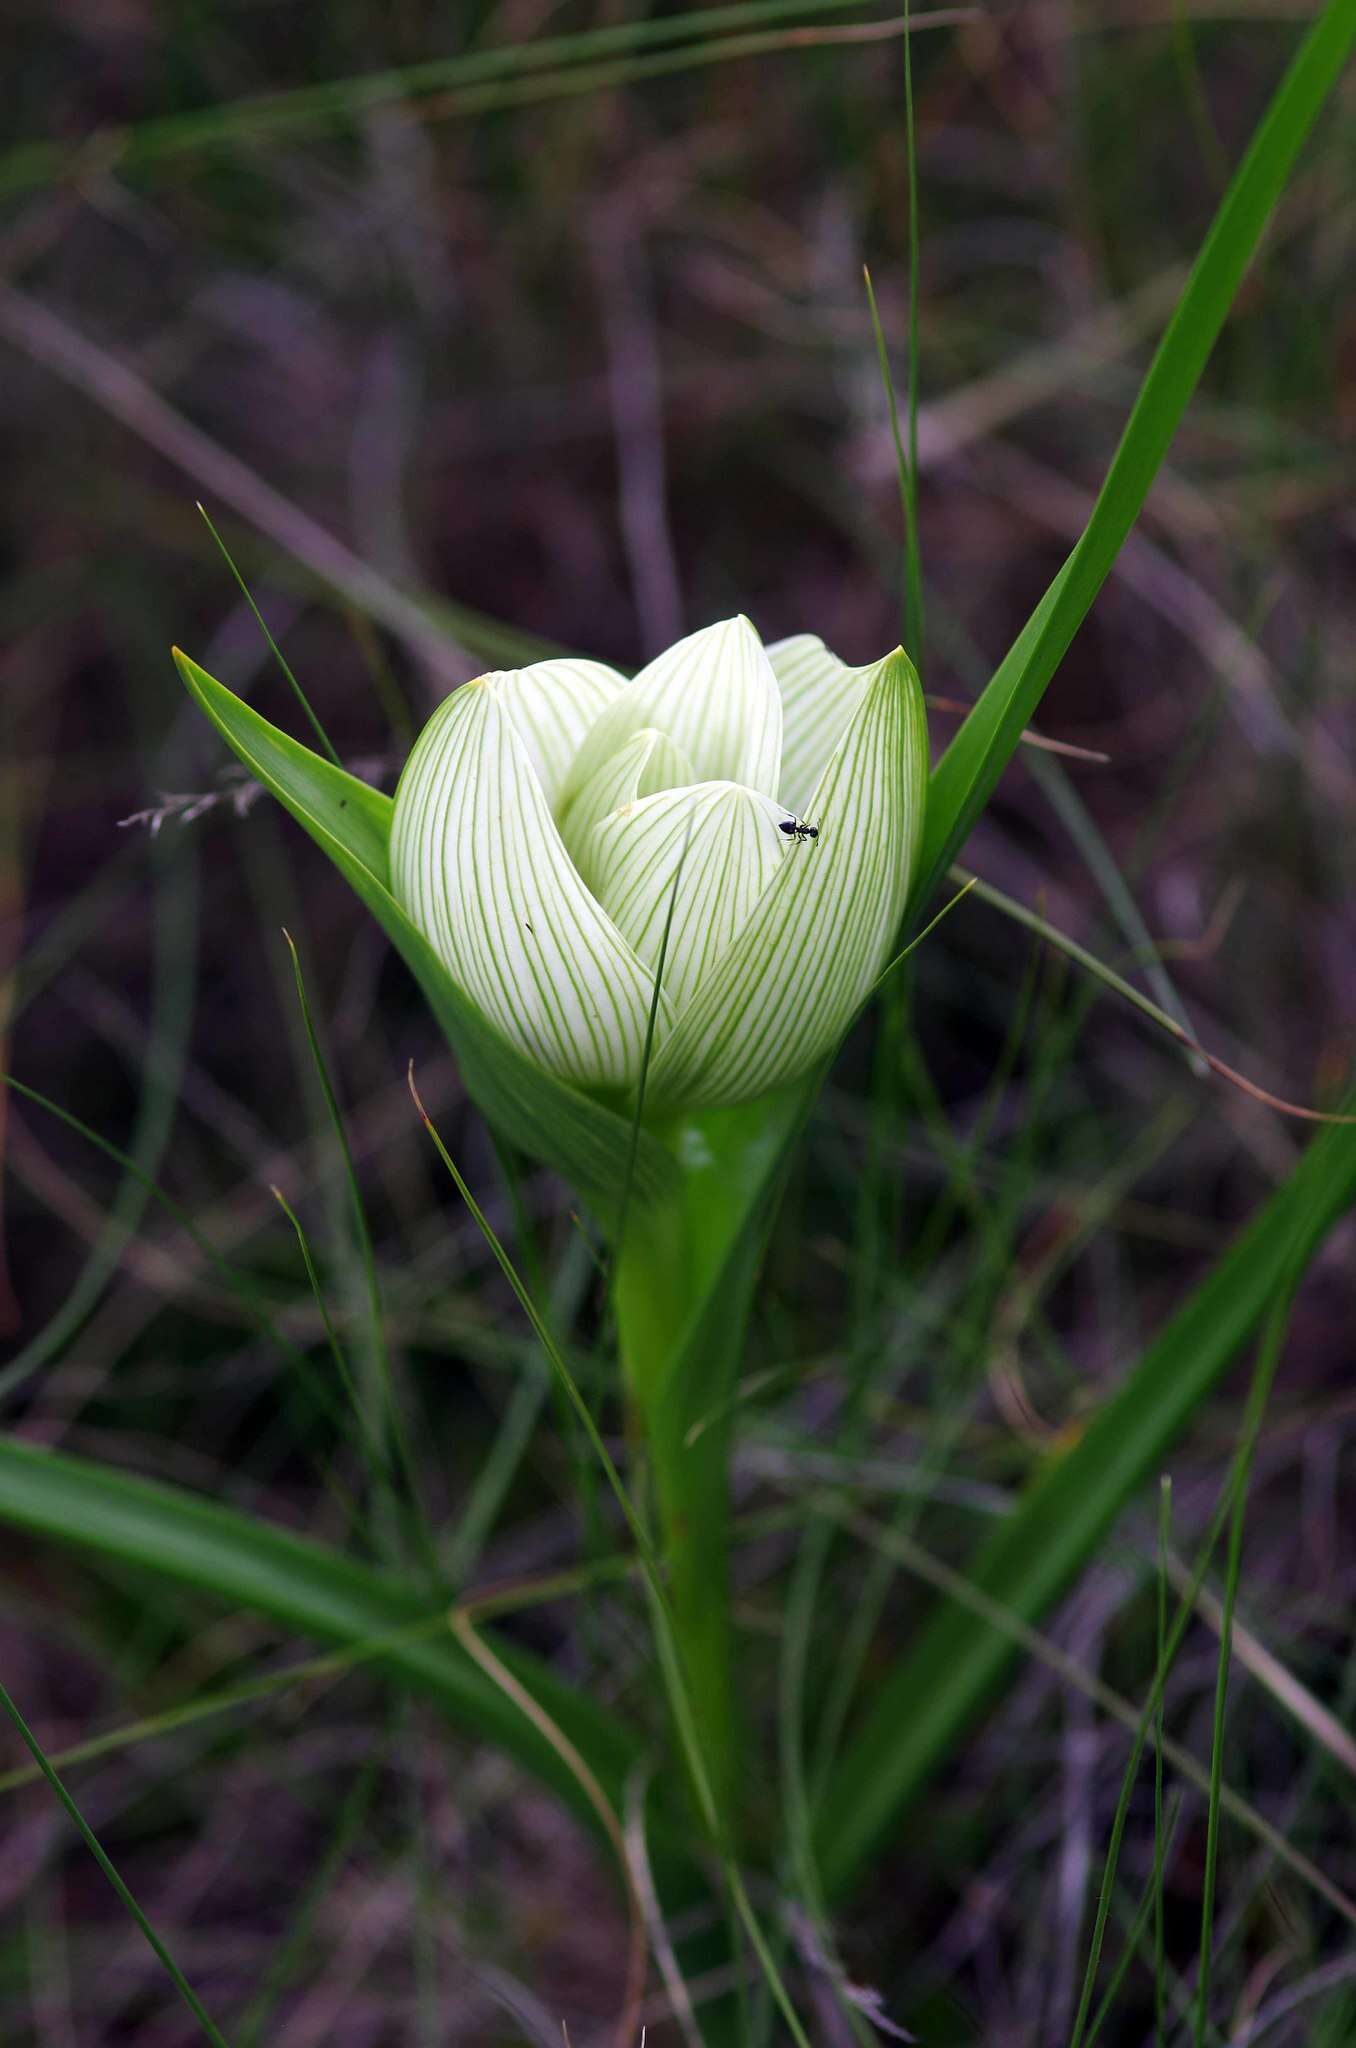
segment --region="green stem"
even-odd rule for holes
[[[723,1311],[719,1318],[701,1314],[708,1292],[699,1247],[694,1243],[687,1204],[679,1200],[632,1219],[614,1271],[614,1299],[621,1358],[638,1446],[647,1463],[658,1542],[664,1561],[677,1642],[696,1722],[697,1734],[722,1830],[732,1835],[738,1747],[733,1700],[729,1567],[729,1485],[731,1388],[747,1322],[750,1288],[738,1302],[726,1299],[733,1290],[716,1283]],[[714,1351],[706,1352],[700,1377],[683,1370],[687,1334],[696,1320],[713,1325]]]
[[[663,1134],[681,1169],[675,1193],[632,1207],[613,1261],[613,1303],[628,1397],[632,1446],[645,1458],[678,1649],[723,1848],[735,1846],[741,1736],[732,1683],[729,1468],[738,1383],[758,1264],[781,1179],[779,1168],[805,1110],[798,1089],[784,1097],[738,1110],[715,1112]]]

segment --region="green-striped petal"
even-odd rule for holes
[[[690,759],[664,732],[645,727],[601,763],[560,817],[560,828],[567,848],[587,882],[592,886],[588,855],[594,829],[605,817],[640,798],[663,790],[691,784],[697,780]]]
[[[821,835],[817,841],[796,844],[729,949],[664,1041],[650,1070],[649,1087],[654,1105],[733,1103],[758,1095],[804,1071],[835,1046],[884,962],[902,915],[922,824],[928,762],[925,719],[918,677],[901,649],[868,670],[861,702],[807,804]]]
[[[625,678],[601,662],[566,657],[548,659],[517,670],[499,671],[481,680],[493,685],[496,696],[523,740],[549,806],[554,808],[582,742],[607,706],[627,688]]]
[[[486,676],[455,691],[433,716],[415,746],[397,788],[390,847],[393,892],[433,946],[458,984],[511,1041],[556,1075],[582,1086],[624,1087],[638,1077],[654,981],[585,887],[565,850],[525,743],[502,703],[506,679]],[[661,999],[661,1024],[669,1011]]]
[[[666,732],[691,760],[696,775],[704,780],[730,780],[775,796],[781,757],[782,707],[776,681],[757,633],[742,615],[701,630],[676,643],[645,667],[603,712],[584,741],[564,794],[567,804],[611,755],[642,728],[656,728]]]
[[[863,696],[874,667],[850,668],[831,652],[817,635],[801,634],[770,645],[766,651],[781,693],[783,716],[783,743],[779,795],[789,811],[807,815],[812,792]]]
[[[730,782],[709,782],[645,797],[608,817],[594,829],[587,865],[593,891],[633,949],[651,969],[657,969],[671,906],[673,916],[663,963],[663,990],[679,1013],[730,946],[793,848],[780,829],[783,808],[759,793]]]

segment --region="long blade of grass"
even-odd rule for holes
[[[505,1751],[591,1818],[577,1784],[552,1750],[457,1645],[446,1628],[446,1609],[431,1602],[407,1581],[278,1527],[180,1489],[112,1472],[96,1462],[34,1447],[12,1437],[0,1439],[0,1521],[186,1586],[226,1605],[265,1615],[284,1628],[341,1647],[361,1647],[363,1664],[402,1688],[433,1699],[459,1727]],[[623,1723],[557,1677],[541,1660],[495,1640],[497,1652],[577,1747],[615,1803],[642,1751],[638,1739]]]
[[[904,483],[907,504],[906,551],[906,626],[912,640],[911,651],[921,673],[924,661],[924,617],[918,494],[919,457],[920,343],[920,270],[921,266],[920,209],[914,98],[910,0],[903,0],[906,169],[908,178],[909,284],[908,448],[907,473]]]
[[[1202,1904],[1195,2039],[1196,2048],[1204,2048],[1208,2031],[1215,1896],[1220,1836],[1226,1701],[1232,1649],[1232,1628],[1239,1581],[1248,1487],[1262,1412],[1281,1349],[1288,1303],[1277,1307],[1262,1355],[1270,1363],[1257,1402],[1256,1424],[1248,1441],[1245,1458],[1241,1462],[1231,1510],[1213,1721],[1205,1864],[1202,1883]]]
[[[1164,1030],[1205,1067],[1274,1111],[1303,1121],[1326,1124],[1356,1123],[1356,1118],[1295,1103],[1266,1090],[1202,1046],[1176,1018],[1077,941],[1005,893],[956,866],[951,873],[982,900],[1041,937]]]
[[[136,1117],[122,1180],[110,1206],[106,1226],[58,1310],[8,1361],[0,1374],[0,1397],[38,1373],[72,1341],[97,1305],[123,1251],[139,1227],[149,1200],[148,1190],[167,1148],[178,1105],[178,1090],[193,1012],[196,982],[197,860],[193,849],[184,849],[172,864],[167,846],[152,854],[151,871],[154,878],[154,945],[153,982],[145,1064],[138,1089]]]
[[[238,2029],[238,2048],[256,2048],[289,1985],[300,1975],[316,1923],[339,1878],[366,1821],[387,1759],[377,1749],[365,1762],[344,1797],[319,1869],[304,1889],[283,1941],[269,1960],[262,1979],[255,1990]]]
[[[540,1704],[477,1633],[473,1605],[456,1607],[448,1618],[451,1631],[475,1662],[539,1731],[577,1781],[615,1855],[626,1889],[630,1929],[625,1986],[617,2032],[618,2048],[630,2048],[644,1986],[646,1954],[644,1910],[634,1882],[630,1856],[618,1814],[591,1769],[567,1735],[545,1713]]]
[[[916,666],[920,666],[920,651],[915,620],[921,616],[921,570],[917,610],[914,606],[913,582],[917,553],[915,530],[917,490],[913,465],[905,454],[897,400],[886,341],[869,267],[864,266],[863,274],[894,451],[904,533],[905,563],[902,641]]]
[[[65,1747],[50,1759],[58,1770],[99,1759],[198,1723],[282,1698],[288,1692],[311,1698],[379,1656],[398,1638],[402,1642],[429,1640],[447,1630],[447,1613],[440,1607],[436,1612],[387,1636],[347,1644],[342,1650],[301,1659],[221,1690],[200,1694]],[[612,1553],[587,1566],[497,1587],[476,1597],[473,1607],[479,1621],[518,1612],[551,1600],[576,1597],[600,1585],[635,1577],[635,1563],[630,1555]],[[0,1774],[0,1798],[36,1781],[42,1774],[32,1765]]]
[[[384,1448],[374,1438],[369,1428],[359,1392],[333,1323],[308,1238],[302,1224],[280,1188],[271,1183],[270,1190],[294,1231],[315,1305],[336,1371],[336,1376],[345,1394],[362,1449],[392,1503],[399,1509],[403,1506],[395,1476]]]
[[[1152,1879],[1154,1910],[1154,2003],[1156,2048],[1165,2048],[1166,1985],[1167,1981],[1166,1928],[1164,1887],[1166,1855],[1163,1816],[1164,1697],[1160,1691],[1155,1720],[1154,1816],[1154,1853]],[[1156,1663],[1161,1670],[1166,1658],[1168,1563],[1172,1516],[1172,1487],[1169,1475],[1163,1475],[1160,1481],[1156,1623]]]
[[[291,956],[297,994],[309,1049],[343,1164],[353,1228],[358,1247],[367,1300],[372,1356],[376,1362],[385,1435],[393,1451],[393,1459],[383,1452],[381,1468],[396,1466],[403,1486],[402,1519],[433,1584],[441,1580],[441,1568],[421,1502],[413,1454],[395,1390],[373,1245],[347,1131],[315,1026],[296,945],[286,929],[283,934]]]
[[[1356,36],[1356,0],[1328,0],[1286,71],[1218,211],[1147,373],[1084,533],[933,773],[915,901],[925,900],[947,869],[982,811],[1069,645],[1100,590],[1147,496],[1303,142],[1342,70]]]
[[[1156,1873],[1152,1873],[1125,1937],[1123,1949],[1111,1974],[1101,2002],[1088,2027],[1086,2038],[1087,2048],[1094,2048],[1102,2028],[1110,2018],[1116,1997],[1134,1959],[1135,1952],[1145,1932],[1159,1895]],[[1175,1837],[1181,1802],[1177,1801],[1168,1820],[1165,1840],[1170,1844]]]
[[[1072,778],[1061,763],[1037,752],[1029,760],[1029,770],[1049,805],[1069,833],[1089,873],[1126,940],[1161,1009],[1173,1017],[1185,1033],[1191,1035],[1190,1020],[1142,914],[1133,891],[1097,827]]]
[[[11,1074],[0,1072],[0,1084],[53,1116],[115,1162],[143,1188],[149,1200],[154,1202],[192,1242],[200,1257],[243,1308],[252,1324],[280,1351],[326,1415],[342,1429],[347,1421],[341,1405],[306,1357],[277,1326],[265,1300],[248,1276],[223,1257],[201,1230],[192,1216],[130,1155],[51,1098]],[[7,1389],[8,1382],[0,1377],[0,1394]]]
[[[651,66],[635,54],[660,43],[704,45],[695,51],[675,50],[654,61],[670,70],[717,59],[724,53],[747,54],[742,44],[768,45],[772,38],[731,34],[807,16],[857,10],[866,0],[737,0],[737,4],[706,6],[670,16],[616,24],[480,50],[151,119],[123,129],[96,131],[77,147],[44,141],[22,143],[0,159],[0,191],[32,188],[70,169],[113,162],[136,169],[194,150],[240,141],[253,143],[352,122],[381,106],[441,98],[440,113],[455,94],[468,111],[482,111],[509,96],[570,88],[570,70],[585,66],[627,78],[648,73]],[[561,71],[561,81],[541,80],[531,74]],[[945,22],[970,10],[941,10]],[[912,25],[929,26],[935,17],[927,13]],[[866,27],[895,27],[877,19]]]
[[[225,2039],[207,2013],[170,1952],[101,1845],[6,1688],[0,1682],[0,1705],[9,1717],[42,1774],[81,1835],[96,1863],[171,1979],[204,2036],[216,2048],[229,2048]]]
[[[1251,1334],[1293,1266],[1303,1269],[1338,1219],[1356,1204],[1356,1137],[1346,1128],[1328,1128],[1314,1141],[1295,1169],[1170,1321],[1071,1450],[1049,1459],[1013,1514],[982,1549],[968,1575],[989,1597],[1024,1622],[1033,1622],[1056,1601],[1095,1550],[1127,1501],[1152,1472]],[[1012,1641],[973,1614],[949,1604],[934,1616],[906,1656],[884,1680],[864,1724],[835,1774],[821,1812],[818,1847],[827,1890],[840,1893],[859,1875],[867,1858],[995,1692],[1015,1654]]]
[[[952,1600],[1070,1686],[1075,1688],[1139,1740],[1159,1691],[1156,1680],[1146,1704],[1136,1705],[1058,1645],[983,1591],[975,1581],[947,1564],[897,1528],[875,1520],[835,1499],[821,1504],[865,1544],[889,1554],[893,1561]],[[1220,1796],[1224,1809],[1349,1925],[1356,1930],[1356,1901],[1253,1805],[1226,1784]],[[1209,1773],[1188,1749],[1165,1738],[1164,1757],[1179,1774],[1208,1796]],[[1233,1495],[1228,1489],[1201,1551],[1212,1555]],[[1168,1663],[1174,1654],[1190,1616],[1182,1604],[1168,1640]]]
[[[1226,1517],[1237,1523],[1239,1503],[1244,1496],[1269,1393],[1280,1361],[1294,1287],[1293,1275],[1286,1275],[1280,1295],[1269,1316],[1252,1379],[1237,1448],[1226,1485],[1200,1549],[1197,1566],[1161,1650],[1150,1695],[1138,1725],[1125,1769],[1108,1845],[1081,1996],[1070,2038],[1069,2048],[1082,2048],[1109,1916],[1122,1841],[1141,1755],[1152,1726],[1157,1727],[1168,1674],[1194,1611],[1195,1600]],[[1223,1782],[1212,1769],[1209,1785],[1210,1806],[1217,1825]]]
[[[283,654],[254,598],[249,586],[204,506],[199,500],[197,508],[211,537],[222,555],[277,663],[300,705],[303,713],[332,764],[342,770],[343,764],[338,753],[298,679]]]

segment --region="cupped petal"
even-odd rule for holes
[[[776,794],[782,743],[782,706],[777,684],[757,633],[742,615],[700,630],[675,644],[640,671],[597,720],[581,747],[564,798],[568,802],[607,758],[643,727],[666,732],[691,760],[699,778],[735,781],[771,796]]]
[[[549,805],[554,809],[581,744],[604,710],[626,690],[626,678],[603,663],[580,658],[551,658],[517,670],[497,671],[480,679],[508,714],[525,745]]]
[[[766,651],[780,690],[783,714],[783,740],[779,796],[790,811],[800,814],[805,811],[818,780],[861,701],[875,667],[850,668],[828,649],[820,637],[801,633],[768,646]]]
[[[525,742],[503,706],[497,681],[488,677],[459,688],[441,705],[417,741],[397,788],[389,849],[393,893],[432,944],[457,983],[510,1040],[551,1072],[580,1086],[625,1087],[638,1076],[653,993],[653,979],[581,881],[560,838]],[[660,1024],[670,1009],[661,997]]]
[[[654,728],[644,728],[600,764],[560,817],[560,828],[568,851],[591,887],[588,853],[595,827],[609,814],[656,792],[695,783],[696,777],[690,758],[664,733]]]
[[[758,792],[730,782],[707,782],[646,797],[604,819],[593,831],[587,866],[594,892],[630,945],[651,970],[657,970],[663,950],[662,989],[679,1014],[730,947],[792,849],[780,828],[783,808]]]
[[[869,670],[861,703],[810,797],[807,814],[819,828],[818,840],[796,843],[742,929],[663,1042],[650,1069],[648,1088],[652,1104],[712,1105],[740,1102],[794,1078],[835,1046],[883,964],[903,912],[923,820],[928,760],[925,716],[917,674],[901,649]]]

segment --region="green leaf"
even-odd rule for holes
[[[173,1487],[115,1473],[100,1464],[0,1437],[0,1519],[38,1535],[170,1579],[316,1640],[354,1651],[355,1663],[378,1671],[401,1687],[433,1699],[461,1728],[504,1749],[591,1819],[592,1811],[577,1779],[539,1730],[454,1640],[443,1614],[410,1585],[301,1536]],[[587,1762],[611,1799],[617,1801],[642,1750],[630,1731],[531,1657],[486,1630],[495,1652]]]
[[[1203,1400],[1228,1369],[1283,1285],[1311,1258],[1329,1230],[1356,1202],[1356,1131],[1332,1126],[1314,1142],[1289,1178],[1168,1324],[1071,1451],[1053,1457],[971,1566],[967,1575],[985,1595],[1022,1623],[1033,1624],[1053,1605],[1096,1551],[1124,1506],[1160,1464]],[[840,1893],[857,1877],[898,1818],[994,1696],[1019,1651],[1011,1638],[968,1608],[947,1603],[878,1689],[863,1726],[831,1781],[818,1820],[817,1847],[827,1889]]]
[[[1083,535],[934,771],[914,902],[920,906],[939,882],[979,817],[1075,634],[1099,592],[1147,496],[1302,144],[1356,40],[1356,0],[1329,0],[1290,65],[1215,218],[1148,372]]]
[[[390,798],[327,762],[270,723],[176,649],[175,660],[187,689],[248,770],[276,796],[336,865],[385,930],[419,982],[455,1052],[469,1093],[493,1125],[522,1150],[559,1168],[607,1220],[626,1180],[633,1134],[630,1121],[548,1073],[510,1044],[457,985],[391,893],[388,846],[393,808]],[[661,1147],[642,1133],[637,1152],[632,1194],[644,1203],[673,1185],[674,1168]]]

